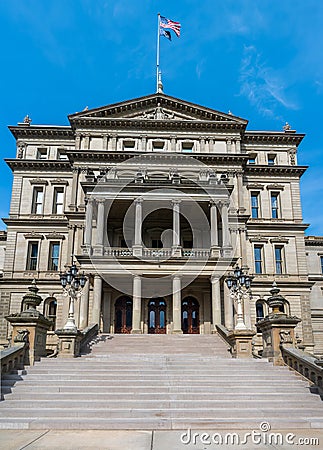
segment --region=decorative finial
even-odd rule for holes
[[[29,115],[27,114],[24,118],[23,123],[26,125],[30,125],[32,121]]]
[[[291,128],[290,124],[289,124],[287,121],[283,127],[284,132],[285,131],[289,131]]]
[[[158,78],[158,93],[163,93],[163,85],[161,75],[161,71],[159,71]]]

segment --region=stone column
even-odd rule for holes
[[[92,230],[93,210],[93,204],[94,200],[90,197],[87,202],[86,211],[85,233],[84,242],[84,248],[85,252],[83,253],[87,254],[91,252],[92,238]]]
[[[200,140],[200,151],[201,153],[205,153],[205,137],[201,137]]]
[[[133,303],[132,330],[132,334],[138,334],[142,333],[141,326],[141,277],[137,275],[136,274],[133,278]]]
[[[171,136],[171,152],[176,152],[176,138],[175,136]]]
[[[220,325],[221,323],[221,299],[220,284],[220,280],[218,276],[212,276],[211,278],[212,294],[212,319],[214,330],[216,330],[216,325]]]
[[[220,255],[220,251],[218,241],[218,233],[217,212],[217,206],[214,202],[210,202],[210,212],[211,232],[211,254],[210,252],[211,257],[219,257]]]
[[[173,329],[172,333],[182,333],[181,324],[181,280],[180,276],[176,275],[173,278]]]
[[[79,326],[82,330],[88,326],[88,317],[89,297],[89,283],[90,285],[89,279],[86,283],[85,287],[84,287],[80,302],[80,309]]]
[[[105,219],[104,215],[105,209],[105,203],[104,199],[98,199],[96,200],[97,204],[97,227],[96,240],[96,244],[93,248],[94,254],[99,255],[103,255],[104,243],[104,239]]]
[[[110,333],[111,325],[111,298],[112,294],[111,291],[105,291],[104,289],[103,298],[103,332],[108,333]]]
[[[172,256],[179,257],[181,256],[180,237],[180,200],[172,200],[173,210],[173,237],[172,252]]]
[[[226,283],[224,283],[224,307],[225,323],[225,327],[229,330],[234,328],[233,313],[233,303],[231,295]]]
[[[246,212],[246,208],[244,207],[243,190],[243,174],[242,172],[238,172],[237,175],[237,183],[238,201],[238,209],[240,214],[244,214]]]
[[[97,323],[100,330],[101,322],[101,309],[102,287],[102,279],[99,275],[95,275],[94,278],[93,298],[92,315],[92,323]]]
[[[228,212],[229,202],[222,202],[221,205],[222,230],[223,241],[222,246],[223,252],[223,256],[227,257],[231,256],[231,252],[232,248],[230,240],[229,222],[228,217]]]
[[[103,150],[107,150],[108,148],[108,134],[103,134],[102,139],[102,144]]]
[[[73,167],[72,172],[73,172],[72,189],[71,198],[71,202],[68,206],[71,211],[76,211],[77,209],[77,191],[79,179],[79,170],[77,167]]]
[[[142,205],[143,199],[138,197],[135,201],[135,241],[133,247],[133,255],[136,256],[142,256]]]
[[[78,150],[81,148],[81,135],[77,133],[76,132],[75,145],[75,149]]]

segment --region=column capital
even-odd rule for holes
[[[135,204],[141,204],[143,202],[143,198],[141,197],[137,197],[139,198],[135,198],[134,201]]]
[[[221,278],[221,275],[213,274],[215,275],[211,275],[210,280],[211,283],[213,284],[219,282]]]
[[[91,196],[86,196],[85,198],[85,202],[86,204],[89,203],[93,204],[94,200],[95,199]]]
[[[182,275],[175,274],[171,276],[173,280],[178,279],[176,280],[181,280],[182,279]]]
[[[105,199],[103,198],[95,198],[96,203],[99,204],[104,204],[105,203]]]
[[[179,204],[183,201],[180,199],[172,199],[171,202],[173,205],[173,206],[177,206],[175,205],[179,206]]]

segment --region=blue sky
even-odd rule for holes
[[[311,224],[307,234],[323,234],[323,202],[322,117],[321,106],[323,99],[323,2],[319,0],[181,0],[175,1],[139,0],[11,0],[0,2],[1,81],[0,136],[2,158],[15,157],[15,141],[6,127],[15,124],[29,114],[35,124],[67,124],[67,115],[74,112],[145,95],[155,92],[157,13],[182,23],[182,33],[179,39],[174,35],[172,42],[161,38],[161,64],[165,93],[180,98],[249,119],[248,130],[280,130],[287,120],[296,131],[307,134],[299,150],[299,164],[311,166],[302,181],[302,193],[304,221]],[[11,174],[5,163],[1,161],[0,197],[0,217],[8,217],[11,186]]]

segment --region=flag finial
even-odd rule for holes
[[[158,93],[163,93],[163,85],[161,75],[161,71],[159,71],[158,78]]]

